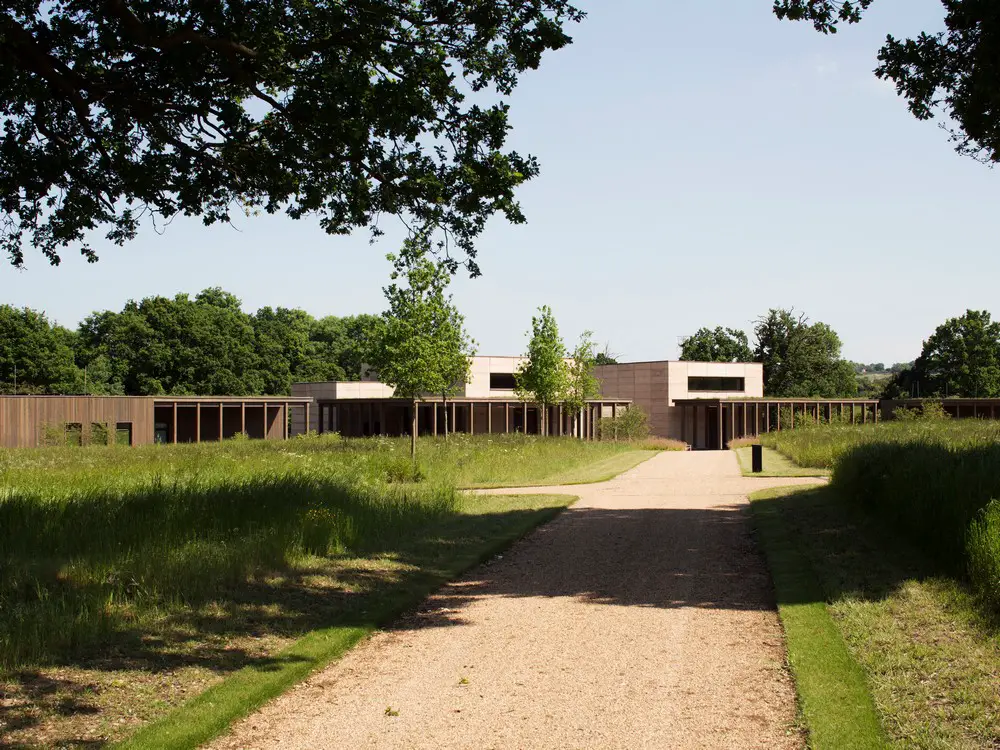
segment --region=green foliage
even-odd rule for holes
[[[448,394],[467,382],[473,343],[464,332],[464,319],[453,305],[451,296],[445,293],[451,276],[446,266],[432,259],[426,239],[412,238],[406,242],[400,256],[389,256],[394,263],[393,282],[404,275],[408,284],[403,288],[394,282],[384,290],[390,308],[382,316],[373,338],[369,363],[378,374],[381,381],[394,387],[396,397],[417,400],[428,394]],[[414,408],[414,424],[411,428],[411,444],[414,457],[416,448],[416,412]]]
[[[627,408],[617,412],[614,417],[604,417],[598,421],[598,435],[601,440],[628,441],[641,441],[649,438],[650,430],[647,413],[639,406],[634,404]]]
[[[768,314],[759,318],[755,326],[756,343],[754,355],[755,360],[763,363],[765,395],[775,397],[821,397],[830,398],[855,396],[858,388],[853,366],[840,358],[841,342],[836,333],[825,323],[809,324],[804,315],[796,316],[792,310],[770,309]]]
[[[535,401],[545,406],[559,402],[565,398],[568,392],[570,376],[569,367],[565,360],[567,353],[550,307],[546,305],[539,308],[539,315],[533,316],[526,361],[520,366],[516,374],[516,392],[519,398]],[[594,355],[590,353],[591,363]]]
[[[76,333],[51,324],[42,313],[0,306],[0,393],[13,393],[15,365],[17,367],[17,393],[49,393],[109,395],[235,395],[288,394],[294,381],[359,380],[364,349],[368,346],[377,318],[367,315],[317,320],[302,310],[264,307],[252,315],[242,311],[239,298],[221,289],[211,287],[194,296],[150,297],[137,302],[129,301],[120,312],[98,311],[84,319]]]
[[[682,342],[680,357],[681,361],[732,362],[753,362],[753,353],[749,345],[747,334],[741,330],[718,326],[713,330],[706,327],[700,329]]]
[[[121,1],[102,6],[30,0],[6,7],[0,17],[2,105],[6,120],[0,147],[0,203],[6,219],[0,231],[0,246],[15,265],[22,265],[26,243],[57,264],[60,248],[77,245],[90,260],[96,260],[85,236],[99,226],[115,244],[132,239],[146,216],[197,215],[207,224],[228,221],[232,210],[283,212],[295,219],[315,213],[328,233],[339,234],[374,224],[380,214],[407,215],[415,227],[444,229],[475,271],[473,243],[490,216],[499,212],[515,223],[525,221],[513,194],[516,187],[539,172],[535,158],[503,150],[509,129],[508,105],[497,99],[509,96],[522,72],[539,66],[543,54],[571,43],[563,27],[584,15],[564,0],[506,3],[365,0],[360,3],[241,2],[178,5],[157,0],[133,8]]]
[[[18,309],[8,305],[0,305],[0,394],[11,394],[15,392],[22,394],[76,393],[82,387],[83,373],[76,365],[73,352],[74,336],[70,331],[50,323],[45,315],[27,308]]]
[[[995,93],[1000,87],[1000,21],[994,0],[945,0],[945,32],[923,32],[914,39],[901,40],[889,35],[878,54],[879,64],[875,71],[878,78],[894,81],[898,93],[906,99],[911,113],[920,120],[928,120],[937,115],[956,126],[946,126],[958,152],[987,163],[1000,161],[1000,112],[996,105]],[[774,0],[774,10],[779,18],[810,21],[819,32],[836,33],[838,23],[857,23],[874,0]]]
[[[835,425],[824,428],[768,434],[762,437],[762,443],[776,448],[801,465],[833,467],[832,486],[915,544],[921,552],[947,572],[961,576],[970,569],[968,535],[978,533],[977,554],[990,547],[983,541],[982,528],[973,532],[973,523],[981,520],[983,509],[1000,495],[1000,424],[991,421],[930,418],[863,426]],[[977,560],[977,568],[988,567],[989,561]],[[993,593],[981,588],[979,593],[988,599]]]
[[[979,593],[986,607],[1000,614],[1000,502],[994,499],[982,509],[980,517],[973,521],[969,529],[966,550],[969,577],[975,590]]]
[[[992,322],[989,312],[968,310],[964,315],[944,321],[924,344],[922,351],[907,377],[920,383],[921,395],[932,396],[971,397],[988,398],[1000,396],[1000,322]]]
[[[565,407],[574,412],[584,407],[587,401],[596,398],[600,395],[600,384],[594,376],[593,371],[597,357],[591,331],[584,331],[579,342],[570,355],[571,359],[566,368],[566,388],[562,401]]]

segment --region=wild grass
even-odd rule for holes
[[[459,563],[543,519],[534,510],[565,505],[567,498],[534,501],[517,510],[502,498],[479,499],[457,492],[455,488],[485,483],[516,486],[569,481],[625,468],[647,455],[627,445],[515,436],[421,438],[415,471],[404,439],[342,440],[333,435],[274,443],[254,441],[135,448],[108,446],[0,451],[0,734],[16,724],[30,742],[31,726],[76,719],[87,725],[90,707],[98,718],[124,709],[106,697],[117,694],[129,707],[128,722],[149,718],[177,699],[176,680],[185,691],[241,666],[261,664],[276,670],[273,654],[304,633],[350,614],[343,626],[366,628],[429,580],[439,582]],[[384,590],[397,591],[393,605],[355,604]],[[80,701],[81,684],[98,685],[79,713],[65,708]]]
[[[763,440],[799,464],[810,466],[833,466],[832,485],[868,512],[879,518],[892,532],[904,535],[947,574],[960,577],[970,576],[983,603],[999,612],[1000,523],[987,508],[1000,494],[1000,423],[986,420],[930,419],[910,419],[866,426],[832,425],[765,435]]]
[[[834,486],[805,490],[786,488],[755,493],[752,504],[755,520],[764,515],[777,525],[786,548],[792,548],[791,557],[777,564],[789,575],[814,578],[816,587],[790,590],[774,575],[794,668],[794,625],[786,617],[787,604],[818,617],[826,611],[863,674],[890,746],[933,750],[1000,747],[1000,725],[996,720],[1000,698],[1000,635],[996,619],[983,612],[970,588],[960,580],[942,575],[936,563],[903,536],[891,533],[879,517],[866,512]],[[851,722],[868,723],[866,713],[843,712],[839,702],[811,703],[827,717],[841,717],[843,730],[852,731]],[[809,632],[807,659],[814,664],[821,662],[826,645],[815,639],[822,631]],[[816,687],[798,679],[799,669],[795,670],[804,708],[811,702],[806,695]],[[839,674],[823,666],[819,675],[824,681]]]

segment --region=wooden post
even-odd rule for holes
[[[686,441],[687,433],[687,405],[680,405],[681,417],[681,438],[682,442]],[[617,431],[616,433],[616,440],[617,438]]]
[[[219,413],[218,426],[219,430],[218,435],[218,440],[221,442],[223,439],[223,404],[220,400],[219,407]]]
[[[246,433],[246,402],[242,400],[241,405],[241,433]],[[305,426],[308,428],[308,425]]]
[[[263,428],[263,432],[262,435],[263,439],[267,440],[267,405],[266,401],[262,403],[263,420],[262,424]]]
[[[698,431],[698,417],[697,404],[691,406],[692,412],[692,448],[697,449]]]
[[[759,436],[761,424],[760,423],[760,417],[759,402],[755,402],[755,412],[754,433],[754,437]]]
[[[776,407],[776,431],[781,432],[780,409],[780,402],[777,402]]]
[[[487,433],[491,435],[493,431],[492,426],[492,403],[487,400]]]
[[[863,404],[862,407],[862,423],[865,424],[867,423],[867,404]]]
[[[177,416],[177,412],[178,406],[177,402],[173,402],[173,412],[172,416],[173,420],[172,439],[172,443],[177,444],[177,423],[178,421]]]
[[[557,437],[562,437],[564,429],[564,421],[563,408],[560,403],[556,408],[556,418],[558,423],[557,432]]]
[[[873,407],[873,411],[874,419],[875,424],[878,424],[879,420],[879,413],[878,406],[876,403]]]
[[[717,413],[718,441],[717,449],[721,450],[724,446],[724,419],[723,408],[721,400],[718,405]]]
[[[510,430],[510,406],[509,402],[504,402],[504,410],[505,430],[505,434],[509,434]]]
[[[474,408],[474,402],[469,402],[469,435],[475,435]]]
[[[432,404],[432,433],[435,438],[438,434],[438,406],[436,402]]]
[[[200,401],[196,403],[196,443],[200,443],[201,414],[201,403]]]

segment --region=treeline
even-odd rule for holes
[[[779,397],[841,397],[890,398],[933,397],[1000,398],[1000,322],[994,322],[987,310],[967,310],[963,315],[945,320],[924,343],[920,355],[912,362],[894,364],[887,368],[883,363],[861,364],[842,359],[840,337],[825,322],[810,323],[806,317],[791,310],[772,309],[755,321],[753,346],[744,330],[723,327],[703,328],[681,342],[681,360],[764,363],[765,395]]]
[[[172,298],[156,296],[128,302],[122,310],[93,312],[74,331],[51,323],[42,312],[0,305],[0,393],[130,395],[234,395],[289,394],[292,381],[358,380],[364,348],[378,317],[370,315],[315,318],[301,309],[264,307],[251,314],[243,311],[240,298],[219,288],[208,288],[193,297],[181,293]]]
[[[811,323],[805,315],[789,309],[771,309],[755,321],[753,346],[744,330],[729,328],[702,328],[681,343],[681,361],[758,362],[763,364],[765,395],[773,397],[853,397],[859,394],[859,384],[853,363],[841,358],[842,341],[831,327],[821,322]]]

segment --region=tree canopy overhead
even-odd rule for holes
[[[0,144],[0,244],[14,265],[22,265],[26,243],[56,264],[64,247],[79,246],[88,260],[96,260],[85,235],[100,228],[118,245],[134,237],[144,216],[200,215],[207,224],[228,221],[233,211],[284,211],[294,219],[316,212],[325,231],[339,235],[361,226],[376,226],[380,214],[402,215],[423,229],[443,229],[476,274],[474,241],[490,215],[499,212],[515,223],[525,220],[514,197],[514,187],[538,174],[536,159],[503,149],[508,131],[507,106],[497,98],[510,93],[520,73],[538,66],[543,53],[571,42],[563,27],[584,15],[565,0],[368,0],[301,2],[252,0],[187,3],[174,0],[83,2],[64,0],[14,0],[0,12],[0,116],[5,121]]]
[[[930,120],[938,114],[957,124],[950,131],[958,151],[984,162],[993,163],[1000,161],[1000,5],[994,0],[941,0],[945,10],[945,31],[936,33],[923,32],[914,39],[901,40],[889,35],[878,54],[877,77],[894,81],[898,93],[907,99],[910,112],[920,120]],[[774,11],[779,18],[810,21],[819,32],[835,34],[839,23],[857,23],[875,0],[774,0]]]

